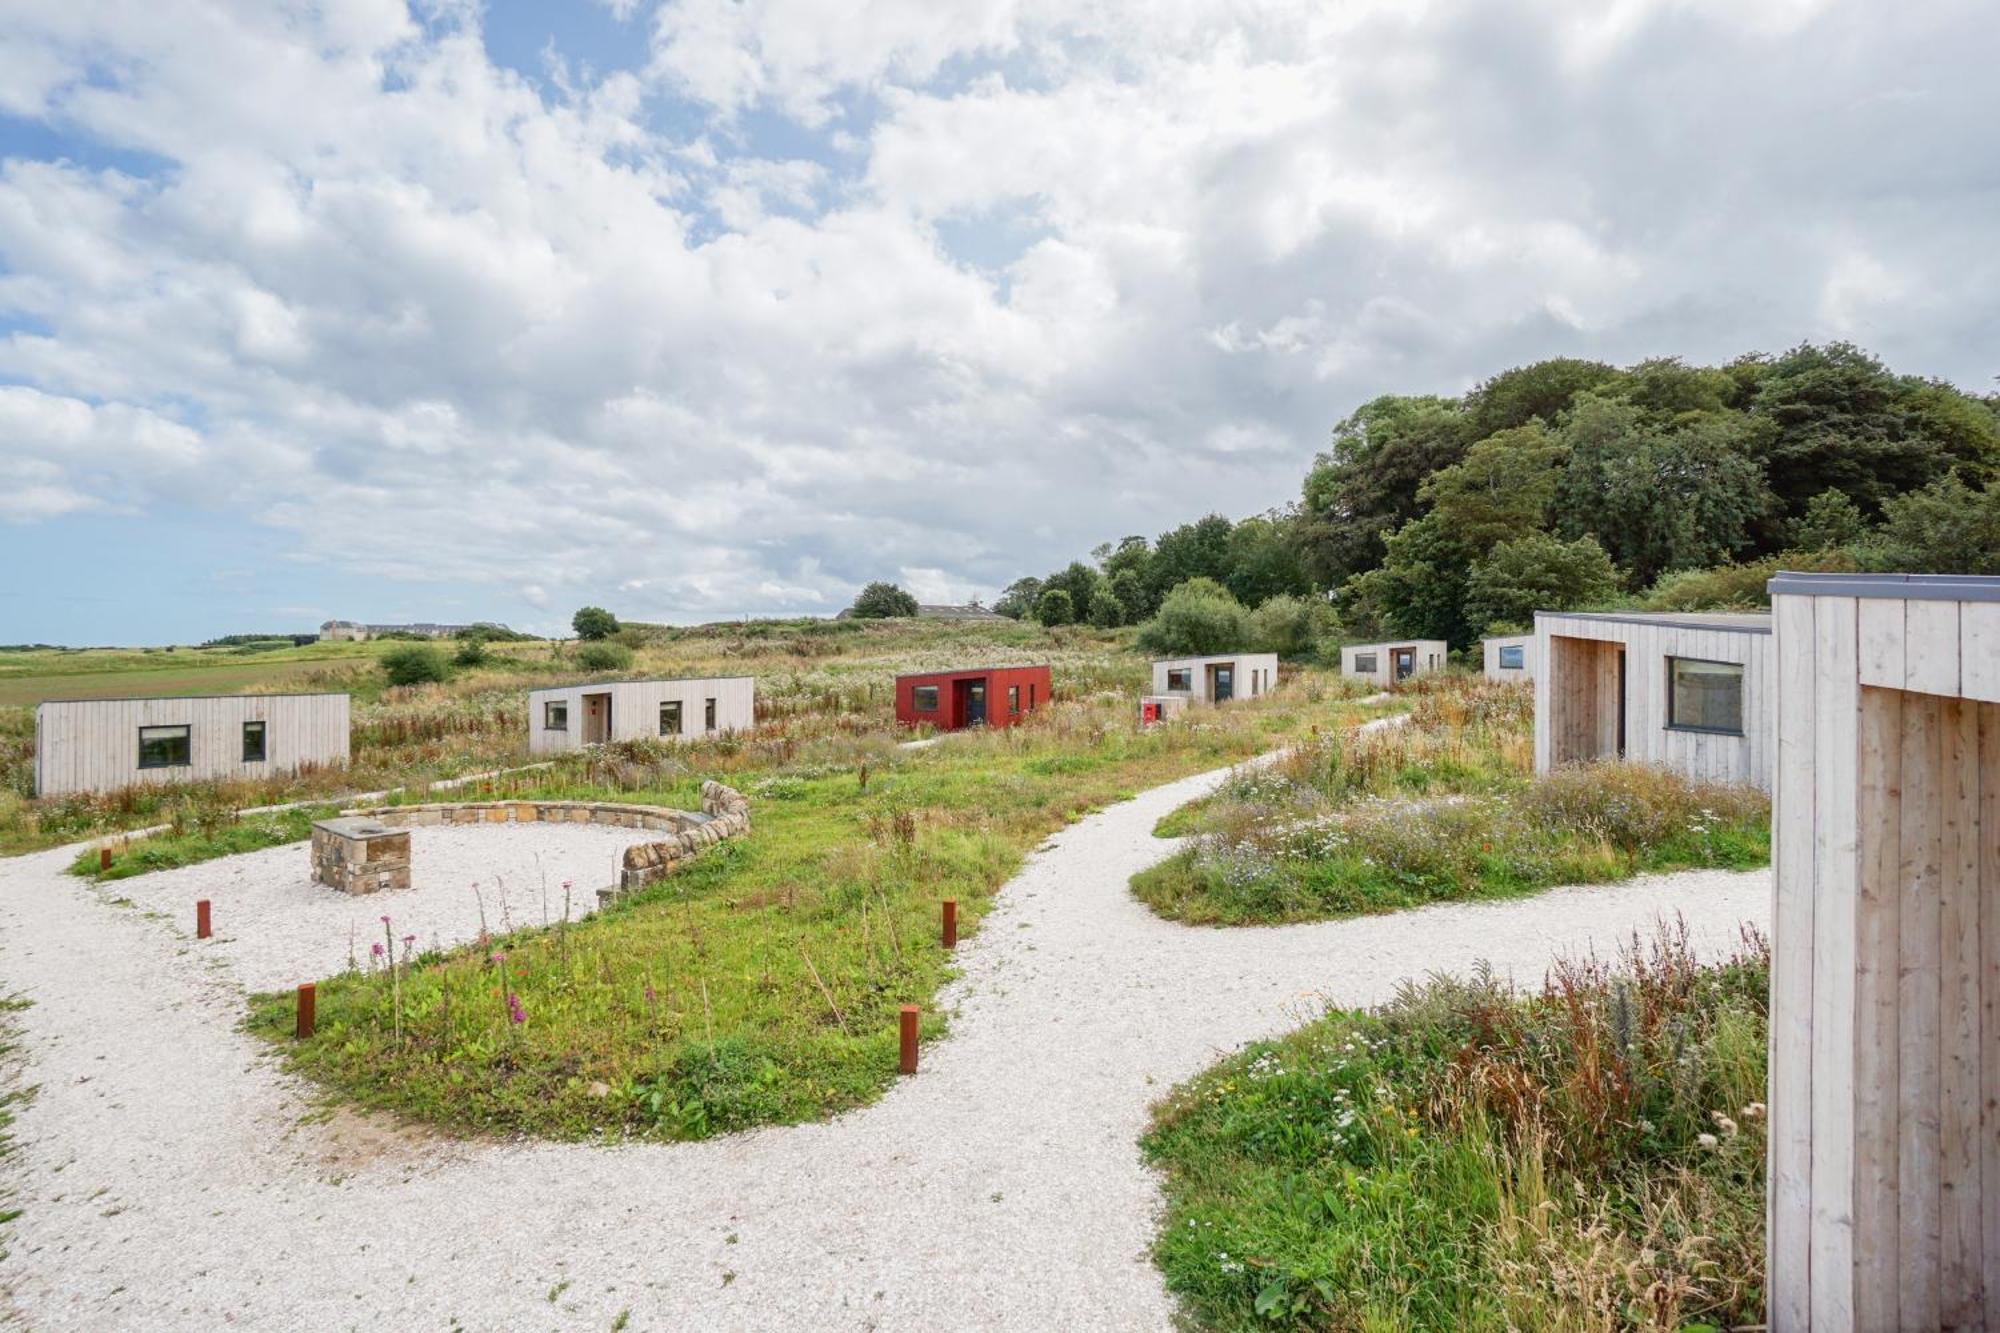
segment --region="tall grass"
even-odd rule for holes
[[[1486,974],[1407,985],[1392,1003],[1370,1013],[1333,1012],[1282,1040],[1252,1045],[1174,1092],[1158,1109],[1143,1148],[1165,1174],[1168,1205],[1154,1256],[1196,1327],[1224,1329],[1674,1329],[1700,1322],[1756,1323],[1761,1313],[1767,943],[1752,931],[1725,963],[1702,966],[1680,927],[1662,928],[1650,941],[1633,940],[1614,964],[1588,958],[1556,966],[1539,994],[1521,995]]]

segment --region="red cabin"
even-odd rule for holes
[[[943,732],[978,726],[1002,728],[1014,725],[1049,701],[1052,675],[1048,665],[992,667],[901,675],[896,678],[895,712],[898,723],[907,726],[929,725]]]

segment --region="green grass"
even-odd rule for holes
[[[1132,791],[1259,753],[1338,713],[1312,681],[1182,724],[1138,730],[1125,700],[1063,704],[1012,732],[957,736],[950,745],[903,752],[882,738],[829,736],[802,745],[771,737],[689,755],[617,751],[569,763],[549,780],[513,779],[506,795],[650,801],[683,808],[693,804],[698,776],[723,776],[753,799],[751,835],[713,849],[683,871],[576,927],[519,932],[496,947],[416,960],[400,983],[402,1039],[397,1037],[396,995],[385,976],[345,975],[320,984],[317,1036],[294,1046],[290,995],[255,999],[251,1027],[284,1046],[294,1066],[348,1097],[458,1130],[521,1132],[569,1139],[597,1133],[680,1139],[823,1116],[872,1100],[895,1078],[899,1005],[928,1002],[952,966],[937,937],[940,900],[958,900],[961,935],[976,931],[993,893],[1047,833]],[[924,1034],[939,1036],[943,1019],[927,1011]],[[509,1021],[507,995],[515,995],[526,1021]]]
[[[1759,937],[1722,967],[1697,966],[1680,932],[1667,932],[1615,968],[1588,961],[1558,967],[1542,994],[1521,996],[1485,976],[1413,986],[1375,1013],[1333,1012],[1281,1040],[1253,1045],[1177,1089],[1158,1108],[1142,1148],[1164,1175],[1167,1205],[1153,1254],[1192,1327],[1208,1329],[1638,1329],[1757,1322],[1761,1316],[1764,1066],[1768,953]]]
[[[312,821],[338,813],[338,806],[316,805],[265,814],[236,816],[223,812],[200,824],[149,836],[115,848],[110,868],[101,870],[99,851],[94,847],[81,850],[69,868],[70,873],[102,881],[116,880],[309,839]]]

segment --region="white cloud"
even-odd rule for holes
[[[1724,356],[1812,337],[1853,336],[1911,370],[1985,381],[2000,295],[1988,224],[2000,100],[1976,53],[2000,22],[1973,0],[1919,0],[1887,14],[1861,0],[1562,0],[1057,4],[1055,0],[899,0],[857,8],[791,0],[671,0],[632,30],[653,43],[645,71],[592,77],[566,62],[540,87],[486,59],[476,6],[374,0],[86,5],[26,0],[0,37],[0,108],[100,151],[7,160],[0,179],[0,516],[18,523],[181,502],[275,527],[297,560],[361,576],[455,580],[540,609],[621,598],[620,614],[659,619],[843,605],[861,582],[895,570],[928,598],[955,600],[1078,555],[1103,538],[1287,500],[1331,421],[1384,390],[1450,390],[1540,354]]]

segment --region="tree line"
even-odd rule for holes
[[[1296,502],[1238,522],[1212,514],[1155,537],[1125,536],[1046,576],[1016,579],[994,605],[1001,613],[1051,624],[1149,624],[1155,642],[1167,638],[1159,622],[1175,591],[1198,580],[1184,599],[1289,626],[1289,636],[1394,634],[1471,645],[1481,634],[1525,626],[1535,611],[1638,604],[1683,609],[1761,604],[1763,579],[1776,567],[2000,574],[2000,396],[1968,394],[1941,380],[1897,374],[1860,347],[1836,342],[1701,367],[1664,357],[1624,367],[1565,357],[1498,373],[1463,396],[1387,395],[1368,401],[1334,428],[1329,447],[1314,458]]]

